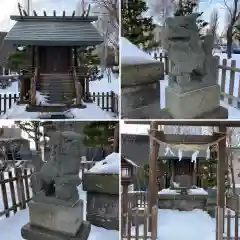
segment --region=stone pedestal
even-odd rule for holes
[[[34,226],[29,223],[24,226],[23,227],[21,230],[21,234],[24,239],[31,240],[86,240],[88,239],[91,228],[91,226],[88,222],[84,221],[83,222],[76,236],[70,236],[66,234],[64,234],[60,232],[52,231],[47,229]]]
[[[159,80],[162,80],[164,77],[164,70],[163,63],[157,62],[152,63],[133,65],[121,65],[121,92],[122,90],[121,99],[121,112],[123,118],[155,118],[156,109],[160,109],[160,86]]]
[[[89,223],[83,221],[83,201],[79,200],[73,207],[70,207],[53,204],[47,203],[43,203],[31,201],[29,204],[29,214],[30,222],[22,228],[22,237],[26,239],[33,240],[41,239],[42,240],[51,240],[74,239],[85,240],[88,238],[90,231],[90,227]]]
[[[156,111],[156,109],[160,109],[160,84],[158,80],[157,82],[146,85],[140,85],[132,87],[126,88],[122,88],[121,99],[121,108],[122,117],[125,118],[141,119],[144,118],[154,118]]]
[[[83,182],[83,190],[87,191],[87,214],[86,219],[92,224],[96,226],[101,227],[112,230],[119,230],[119,175],[115,174],[104,174],[84,173]]]
[[[164,194],[159,194],[158,203],[159,208],[162,209],[176,209],[182,211],[192,211],[195,209],[201,209],[205,211],[207,208],[207,195],[184,195]]]
[[[181,94],[177,93],[175,90],[170,87],[167,87],[165,92],[166,96],[166,108],[167,110],[173,118],[188,119],[195,118],[207,112],[210,112],[216,109],[220,106],[220,86],[218,85],[211,86],[192,91]]]

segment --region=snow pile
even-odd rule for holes
[[[36,104],[39,105],[46,105],[47,103],[47,96],[43,95],[41,92],[37,91],[36,92]]]
[[[206,191],[202,188],[198,188],[194,189],[189,189],[188,194],[191,195],[208,195],[208,192]]]
[[[179,195],[180,194],[177,190],[173,189],[168,189],[170,188],[166,189],[163,189],[157,193],[160,195],[163,195],[161,194],[166,195],[164,194],[169,195]]]
[[[120,38],[121,50],[121,64],[126,65],[145,64],[157,62],[159,62],[159,61],[154,59],[152,56],[147,53],[143,51],[133,44],[127,39],[123,37]]]
[[[96,163],[88,172],[102,174],[119,174],[120,162],[120,154],[115,152],[109,155],[103,160]]]
[[[203,188],[193,188],[188,190],[188,195],[208,195],[208,191],[207,193]],[[180,191],[175,189],[171,189],[167,188],[169,189],[163,189],[157,193],[160,194],[160,195],[162,194],[173,195],[177,195],[181,194],[178,192]]]
[[[131,160],[127,158],[125,158],[123,159],[131,165],[135,167],[138,167],[138,165]]]

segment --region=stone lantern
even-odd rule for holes
[[[133,163],[132,165],[130,161],[129,163],[129,160],[124,157],[122,157],[121,160],[121,183],[122,187],[127,187],[128,189],[128,187],[132,182],[133,178],[133,174],[134,168]]]

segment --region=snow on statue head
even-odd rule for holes
[[[187,16],[176,16],[172,18],[167,18],[166,21],[165,39],[164,44],[165,49],[168,53],[169,59],[174,65],[169,79],[171,83],[176,83],[184,88],[184,85],[192,84],[193,85],[200,85],[204,82],[208,82],[216,83],[216,76],[217,66],[215,58],[212,56],[213,40],[212,36],[206,35],[202,40],[200,37],[196,21],[199,15],[198,13],[194,13]],[[192,88],[187,90],[193,90]]]
[[[82,136],[74,132],[66,131],[62,132],[58,131],[52,135],[50,139],[51,153],[50,158],[43,166],[40,171],[33,174],[31,178],[31,182],[33,189],[34,194],[33,199],[35,201],[45,202],[49,202],[68,206],[74,204],[79,198],[77,188],[78,185],[81,184],[81,180],[79,177],[79,172],[81,161],[80,161],[82,145]]]

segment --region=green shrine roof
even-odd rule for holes
[[[97,45],[103,43],[103,38],[97,30],[92,24],[92,22],[97,20],[97,17],[88,17],[62,16],[11,16],[11,20],[17,21],[13,28],[6,34],[5,41],[12,44],[21,45],[49,46],[84,46]]]

